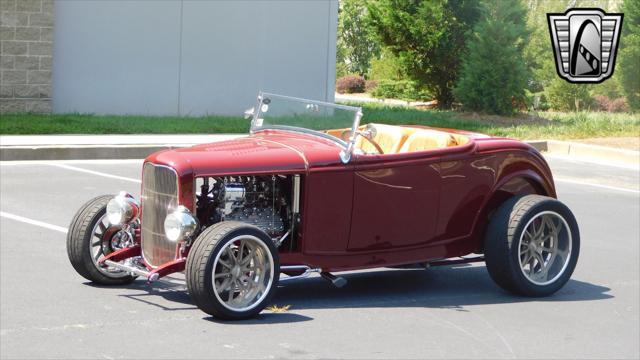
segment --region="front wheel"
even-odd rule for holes
[[[203,231],[194,242],[187,259],[186,276],[188,291],[196,305],[205,312],[217,318],[228,320],[239,320],[254,317],[269,303],[277,287],[279,276],[279,260],[277,250],[271,238],[261,230],[245,223],[230,221],[223,221],[212,226]]]
[[[105,256],[114,251],[121,249],[126,236],[120,226],[111,225],[107,219],[106,212],[106,205],[114,195],[104,195],[92,199],[80,208],[72,220],[67,236],[67,251],[70,262],[79,275],[93,282],[104,285],[117,285],[128,284],[134,281],[135,277],[123,271],[109,267],[100,266],[99,261]]]
[[[522,295],[538,297],[549,295],[557,291],[568,281],[576,266],[580,248],[580,237],[577,222],[568,207],[556,199],[537,195],[528,195],[510,199],[501,206],[491,219],[485,240],[485,255],[486,265],[490,275],[497,284],[507,290]]]

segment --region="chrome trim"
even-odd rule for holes
[[[274,244],[275,242],[276,247],[279,247],[287,238],[291,233],[291,229],[290,229],[282,236],[278,239],[275,239]]]
[[[352,135],[346,149],[340,152],[341,161],[345,164],[349,163],[351,159],[355,146],[356,141],[358,134],[358,130],[361,119],[363,115],[361,108],[357,112],[352,131]]]
[[[297,175],[293,175],[293,194],[292,207],[292,211],[294,215],[299,213],[300,211],[300,175],[295,174]]]
[[[177,172],[169,166],[146,162],[143,166],[142,188],[141,195],[141,245],[142,249],[141,254],[145,262],[153,268],[175,259],[176,242],[172,242],[166,239],[164,228],[164,222],[168,214],[179,205],[179,178]],[[173,189],[166,189],[169,185],[169,181],[162,181],[163,179],[156,174],[156,168],[161,168],[169,170],[175,177],[175,191],[173,194]],[[153,180],[148,179],[145,175],[148,167],[152,167],[152,174]],[[159,204],[158,198],[163,197],[171,197],[168,201],[165,199]],[[165,189],[158,189],[157,186],[158,182],[161,186],[165,184]],[[152,204],[152,209],[145,205],[145,202]],[[150,225],[153,229],[145,227],[145,223]],[[159,252],[161,256],[157,255]]]
[[[286,266],[280,266],[280,272],[290,270],[297,271],[301,270],[305,271],[302,274],[293,276],[289,276],[279,279],[279,282],[284,282],[296,279],[309,277],[313,273],[321,273],[323,269],[317,268],[312,268],[308,266],[304,265],[290,265]]]
[[[159,274],[150,272],[137,267],[123,264],[110,260],[106,260],[104,263],[107,265],[137,276],[142,276],[146,278],[148,282],[153,282],[159,279]]]
[[[184,205],[179,205],[174,211],[169,212],[164,221],[164,225],[165,235],[169,241],[179,242],[192,237],[196,233],[200,226],[197,217],[194,217],[188,209]],[[174,241],[170,238],[167,230],[168,226],[167,222],[171,217],[179,223],[179,232],[178,236]]]

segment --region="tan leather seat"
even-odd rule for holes
[[[414,152],[441,148],[445,148],[449,146],[454,146],[458,145],[456,139],[450,134],[445,132],[425,129],[423,130],[416,131],[410,135],[408,137],[402,146],[399,150],[400,153]]]
[[[375,128],[375,135],[373,139],[381,148],[385,154],[397,153],[402,145],[406,137],[405,135],[405,131],[402,127],[390,125],[378,124],[372,124],[374,123],[366,125]],[[356,147],[367,153],[372,153],[376,154],[379,153],[373,144],[360,136],[357,140]]]

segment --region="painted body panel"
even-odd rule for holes
[[[339,154],[342,149],[337,143],[314,135],[284,131],[264,131],[233,140],[155,153],[145,160],[174,167],[180,178],[180,203],[193,209],[193,178],[201,176],[298,173],[303,175],[303,191],[301,201],[300,247],[293,252],[281,250],[281,265],[308,265],[330,271],[346,270],[424,262],[482,251],[482,237],[491,212],[505,199],[513,195],[535,193],[555,197],[555,191],[550,170],[541,155],[531,146],[515,140],[488,137],[462,131],[446,130],[468,136],[472,139],[463,146],[401,154],[375,155],[357,155],[347,164],[341,163]]]

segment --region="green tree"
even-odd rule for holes
[[[468,44],[468,52],[463,63],[461,76],[454,93],[465,107],[473,110],[501,114],[509,114],[514,113],[517,107],[525,103],[525,91],[529,77],[524,57],[524,47],[527,42],[529,35],[526,25],[526,18],[527,12],[520,0],[502,0],[493,2],[487,2],[483,10],[483,19],[475,25]]]
[[[623,25],[620,42],[619,61],[620,80],[627,102],[632,110],[640,110],[640,2],[636,0],[624,0],[623,5],[621,10],[624,14]]]
[[[550,105],[554,110],[565,111],[573,111],[588,110],[592,103],[592,99],[590,93],[590,86],[585,84],[576,84],[570,83],[559,77],[556,77],[545,89],[546,96]]]
[[[412,0],[378,0],[367,2],[370,22],[382,42],[399,58],[409,77],[434,95],[441,107],[450,107],[453,101],[452,90],[457,80],[462,55],[466,42],[465,34],[471,29],[479,14],[478,0],[434,0],[430,1]]]
[[[344,66],[347,73],[356,73],[363,76],[368,73],[371,59],[377,57],[380,52],[380,46],[375,37],[375,33],[367,20],[367,9],[363,0],[342,0],[340,3],[338,27],[337,52],[338,67]]]

